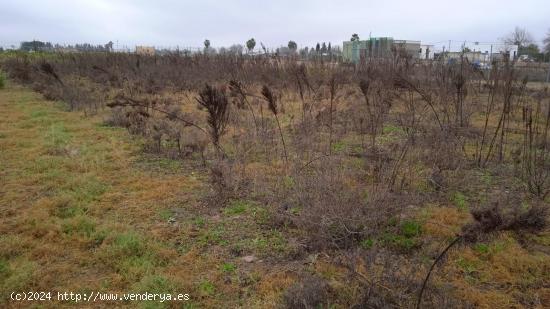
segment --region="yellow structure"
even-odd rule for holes
[[[153,56],[155,55],[155,48],[151,46],[136,46],[136,51],[135,49],[136,54],[142,55]]]

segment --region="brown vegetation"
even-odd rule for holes
[[[208,170],[212,193],[201,192],[201,199],[214,210],[233,209],[235,201],[244,201],[256,205],[266,217],[261,222],[262,229],[277,231],[293,242],[283,257],[270,257],[275,264],[322,256],[326,262],[350,276],[327,275],[302,267],[294,271],[305,275],[279,296],[278,301],[290,308],[307,308],[333,304],[351,307],[476,306],[479,300],[467,300],[437,279],[432,286],[427,279],[439,276],[433,268],[458,246],[472,247],[495,238],[498,233],[512,233],[526,248],[534,244],[533,237],[546,233],[550,184],[550,96],[547,89],[531,89],[527,79],[519,79],[513,63],[496,63],[489,74],[478,71],[465,60],[452,64],[440,62],[416,63],[408,58],[374,59],[351,68],[322,62],[298,63],[294,60],[227,56],[182,55],[150,56],[105,53],[101,54],[65,54],[45,59],[16,56],[3,60],[2,69],[14,80],[41,92],[47,99],[66,101],[70,109],[103,115],[111,107],[108,124],[124,127],[145,140],[145,149],[159,156],[200,163],[192,166],[199,171]],[[428,236],[439,223],[423,218],[435,204],[449,210],[444,217],[462,211],[467,222],[451,222],[442,229],[455,229]],[[529,306],[517,295],[508,300],[514,304]],[[541,268],[548,267],[549,259],[547,250]],[[453,273],[442,264],[442,277]],[[541,298],[533,300],[533,305],[541,305]]]

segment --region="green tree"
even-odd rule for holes
[[[538,45],[532,43],[524,47],[522,47],[518,50],[518,54],[521,55],[527,55],[531,58],[538,60],[542,60],[540,59],[543,58],[539,48]]]
[[[204,46],[205,50],[208,50],[209,49],[211,44],[210,40],[206,39],[204,42]]]
[[[351,41],[359,41],[360,39],[357,33],[353,33],[355,34],[352,34],[351,39]]]
[[[544,52],[548,54],[550,54],[550,29],[549,29],[546,35],[546,36],[543,41],[544,45]]]
[[[320,45],[321,44],[317,43],[315,49],[315,50],[318,54],[320,51]]]
[[[109,52],[111,52],[113,49],[113,44],[115,44],[111,41],[110,41],[106,44],[105,45],[105,50]]]
[[[29,41],[23,42],[20,43],[20,50],[27,51],[37,51],[46,49],[52,46],[51,43],[34,40],[33,41]]]
[[[256,46],[256,42],[254,38],[250,38],[252,39],[249,39],[246,43],[247,48],[249,52],[253,51],[254,47]]]
[[[293,52],[295,52],[297,49],[297,43],[291,40],[291,41],[288,42],[288,48]]]

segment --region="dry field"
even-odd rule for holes
[[[75,303],[29,303],[9,301],[11,291],[37,291],[190,293],[189,302],[131,302],[76,304],[83,307],[206,308],[412,308],[542,308],[550,304],[550,231],[547,223],[550,200],[550,95],[546,86],[519,79],[513,63],[496,64],[489,76],[473,69],[467,62],[418,64],[405,57],[370,62],[356,68],[319,62],[297,63],[293,60],[198,55],[150,57],[123,54],[15,55],[0,57],[0,67],[8,77],[0,96],[0,307],[70,307]]]

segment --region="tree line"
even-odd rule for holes
[[[53,44],[50,42],[45,42],[37,40],[33,40],[31,41],[24,41],[20,43],[19,51],[20,50],[29,52],[32,51],[36,52],[41,51],[72,50],[90,52],[108,52],[113,51],[113,42],[111,41],[103,45],[100,44],[96,45],[86,43],[71,45],[67,45]]]

